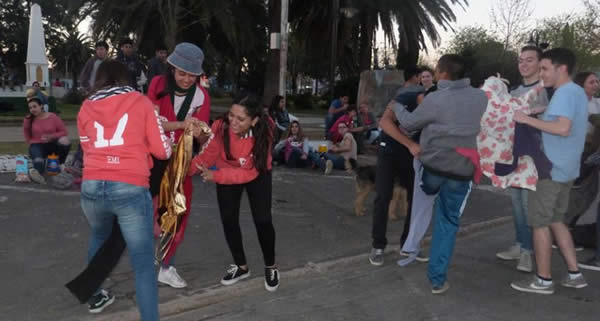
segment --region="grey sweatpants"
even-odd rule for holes
[[[413,195],[413,200],[411,212],[411,219],[409,233],[405,242],[402,248],[403,252],[412,253],[409,258],[398,261],[398,264],[402,266],[406,265],[414,261],[418,252],[420,249],[420,243],[424,236],[430,224],[432,216],[434,203],[437,195],[429,195],[425,194],[421,187],[421,180],[423,169],[421,162],[416,157],[413,161],[413,165],[415,173]]]

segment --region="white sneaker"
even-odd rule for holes
[[[525,272],[533,272],[532,256],[530,252],[522,250],[520,256],[517,266],[517,270]]]
[[[511,246],[508,250],[501,252],[497,253],[496,255],[499,259],[506,260],[519,260],[521,256],[521,248],[519,244],[518,244]]]
[[[43,175],[41,175],[37,169],[33,168],[32,167],[29,171],[29,175],[32,181],[36,183],[44,185],[45,183],[46,185],[46,181]]]
[[[327,160],[326,163],[326,167],[324,173],[325,175],[329,175],[332,171],[333,167],[333,162],[331,160]]]
[[[187,286],[187,284],[179,275],[176,270],[177,269],[170,265],[168,269],[161,267],[158,276],[158,282],[169,285],[174,288],[183,288]]]

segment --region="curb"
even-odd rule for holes
[[[234,287],[225,287],[219,284],[199,289],[188,296],[182,297],[163,303],[159,304],[161,318],[165,318],[175,316],[179,314],[203,308],[210,305],[222,302],[233,296],[240,296],[251,291],[264,287],[263,277],[256,277],[246,281],[242,282]],[[305,266],[289,270],[281,273],[282,279],[291,279],[312,274],[321,274],[338,266],[358,263],[367,261],[368,257],[367,253],[315,263],[309,261]],[[480,232],[506,224],[512,220],[512,216],[504,216],[486,221],[470,224],[460,228],[457,237],[462,238],[469,236],[475,235]],[[127,310],[103,315],[99,317],[93,317],[87,318],[84,320],[97,321],[110,321],[114,320],[127,321],[139,320],[139,313],[136,307],[132,307]],[[386,247],[385,253],[399,252],[400,248],[399,244]],[[429,245],[432,236],[428,236],[423,239],[423,245]]]

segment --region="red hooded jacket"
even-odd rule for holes
[[[83,180],[105,180],[122,182],[145,187],[149,186],[149,178],[152,161],[150,154],[159,159],[167,159],[171,156],[172,150],[171,145],[164,132],[152,103],[148,98],[138,92],[130,92],[117,94],[96,100],[85,100],[77,117],[77,124],[84,156]]]

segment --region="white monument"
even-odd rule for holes
[[[45,40],[42,20],[41,7],[37,4],[33,4],[31,8],[30,16],[29,33],[26,66],[26,78],[27,76],[26,86],[31,86],[34,81],[39,82],[41,86],[50,86],[48,67],[48,60],[46,54]]]

